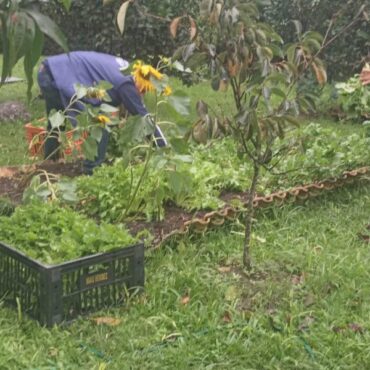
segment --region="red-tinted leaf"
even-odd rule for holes
[[[363,327],[356,323],[349,323],[348,326],[348,330],[349,328],[352,332],[357,333],[361,333],[361,335],[364,331],[364,328]]]
[[[173,19],[170,25],[170,32],[172,37],[176,39],[178,27],[181,19],[183,18],[181,17],[177,17]]]

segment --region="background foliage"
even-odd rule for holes
[[[94,50],[121,55],[130,59],[145,59],[152,58],[156,55],[170,55],[175,47],[174,42],[169,32],[170,20],[180,14],[188,13],[193,15],[197,13],[199,1],[193,0],[163,0],[159,1],[151,0],[137,0],[128,9],[124,36],[119,35],[115,22],[115,17],[121,2],[117,1],[102,7],[102,0],[91,0],[87,2],[83,0],[74,0],[68,13],[56,2],[45,4],[44,9],[63,29],[67,37],[71,50]],[[56,45],[48,43],[45,54],[53,54],[61,51]]]
[[[367,7],[366,11],[369,12],[369,3],[362,0],[352,0],[348,1],[338,0],[294,0],[290,1],[280,0],[269,0],[270,4],[265,6],[263,14],[266,22],[270,23],[283,38],[285,42],[292,42],[295,37],[295,28],[292,20],[299,20],[302,25],[303,31],[312,30],[325,34],[327,28],[332,17],[335,15],[335,22],[329,37],[335,36],[340,28],[349,23],[360,9],[362,5],[367,3]],[[329,80],[342,80],[359,71],[366,56],[370,56],[370,23],[365,17],[358,23],[335,41],[326,50],[323,59],[327,62],[327,67]]]
[[[176,45],[170,35],[169,28],[170,20],[178,16],[189,14],[195,18],[199,18],[199,7],[200,1],[192,0],[137,0],[128,8],[125,33],[123,37],[118,32],[115,23],[115,15],[121,2],[117,1],[107,6],[102,6],[102,0],[74,0],[69,13],[56,2],[52,2],[44,5],[45,10],[63,29],[67,37],[71,50],[95,50],[123,55],[129,59],[139,58],[146,59],[155,55],[171,55]],[[282,0],[256,1],[263,5],[262,16],[263,20],[273,26],[279,34],[283,36],[285,42],[291,42],[295,37],[295,29],[292,20],[298,20],[302,23],[303,31],[312,30],[325,33],[331,18],[336,14],[336,20],[330,36],[334,36],[343,25],[348,24],[364,3],[364,0],[352,0],[344,2],[343,0],[294,0],[289,2]],[[363,60],[370,52],[370,26],[369,21],[364,18],[358,24],[336,40],[326,51],[324,58],[327,62],[329,79],[342,80],[359,71]],[[52,54],[61,51],[57,45],[48,43],[45,53]],[[175,41],[181,43],[181,37]]]

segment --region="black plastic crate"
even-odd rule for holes
[[[123,303],[131,290],[144,286],[144,245],[140,244],[124,248],[107,253],[92,255],[68,262],[51,266],[42,264],[28,257],[24,254],[0,242],[0,299],[13,306],[18,307],[43,325],[50,326],[63,322],[68,322],[81,315],[99,310],[103,308],[115,306]]]

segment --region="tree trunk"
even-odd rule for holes
[[[260,167],[258,163],[254,163],[254,168],[252,182],[250,187],[247,202],[247,210],[245,222],[245,234],[243,254],[243,265],[247,270],[251,270],[252,265],[251,260],[250,249],[250,245],[252,229],[252,225],[254,213],[253,202],[255,196],[258,180]]]

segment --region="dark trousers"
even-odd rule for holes
[[[48,118],[51,110],[65,110],[61,100],[58,89],[56,87],[55,82],[48,68],[41,64],[38,74],[38,82],[43,98],[45,99],[46,111]],[[48,133],[44,146],[44,155],[45,159],[50,159],[55,160],[59,159],[60,155],[59,133],[58,130],[52,130],[52,128],[49,119],[47,127]]]

